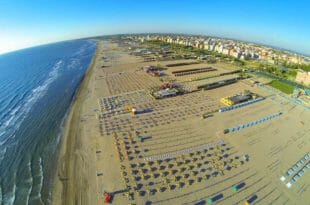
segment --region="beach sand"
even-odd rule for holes
[[[110,191],[123,188],[123,183],[118,183],[121,177],[119,169],[119,164],[116,158],[117,153],[113,146],[111,146],[112,141],[109,139],[104,140],[100,135],[99,129],[98,118],[99,111],[98,100],[101,97],[109,96],[110,94],[104,75],[109,72],[103,72],[102,65],[112,64],[117,66],[114,71],[117,72],[117,68],[121,69],[126,67],[127,63],[135,62],[136,59],[127,55],[121,56],[121,60],[113,61],[114,58],[119,58],[118,51],[114,51],[118,45],[108,42],[98,41],[96,54],[82,82],[65,124],[64,133],[60,146],[59,157],[57,169],[52,192],[52,204],[62,204],[67,205],[72,204],[102,204],[104,187],[98,187],[98,166],[106,168],[105,176],[109,181],[105,183],[106,187],[110,187]],[[101,152],[111,153],[111,157],[100,159],[100,164],[98,161],[98,143],[103,143],[106,145]],[[107,55],[107,51],[109,51],[111,62],[103,63],[103,56]],[[112,179],[115,178],[115,183]],[[117,170],[116,172],[110,170]]]
[[[289,103],[278,95],[252,85],[245,80],[237,83],[212,90],[195,92],[161,100],[155,100],[146,92],[152,87],[161,85],[159,79],[146,74],[141,68],[146,65],[166,64],[176,62],[144,62],[141,58],[130,55],[116,44],[109,41],[99,41],[95,58],[82,83],[66,123],[64,135],[62,139],[52,198],[55,205],[91,205],[104,204],[103,191],[114,193],[113,204],[206,204],[209,198],[221,193],[223,197],[218,204],[243,204],[250,196],[257,195],[257,204],[294,204],[309,199],[309,171],[289,189],[280,181],[280,177],[309,151],[309,112]],[[222,106],[220,99],[243,91],[247,89],[266,98],[263,102],[225,113],[216,112]],[[284,112],[282,116],[262,124],[224,135],[223,129],[254,121],[277,112]],[[150,113],[133,116],[125,111],[128,105],[153,109]],[[144,160],[151,157],[179,152],[186,153],[190,147],[195,151],[180,155],[176,154],[172,160]],[[242,182],[246,185],[240,192],[233,192],[232,186]],[[188,87],[195,87],[197,83],[213,82],[216,78],[196,82],[185,83]],[[141,143],[134,134],[137,130],[144,136],[151,136]],[[200,118],[205,112],[213,112],[213,117],[206,119]],[[230,68],[221,69],[227,65],[219,64],[218,72],[228,72]],[[180,83],[184,83],[191,76],[174,79]],[[167,72],[171,77],[171,71],[182,68],[168,68]],[[220,140],[224,141],[223,145],[213,145]],[[196,150],[202,146],[209,146],[204,150]],[[244,160],[245,155],[251,156],[249,161]],[[192,68],[200,65],[190,65],[183,68]],[[212,75],[204,73],[196,77]],[[127,195],[133,195],[132,199]]]
[[[96,64],[99,60],[100,53],[103,48],[102,42],[98,42],[97,46],[97,50],[93,60],[81,84],[70,112],[66,121],[64,132],[60,147],[59,159],[52,196],[52,200],[53,204],[98,204],[98,198],[89,197],[84,193],[97,192],[96,186],[92,185],[97,183],[94,174],[96,168],[94,147],[96,136],[91,132],[93,131],[86,130],[86,126],[90,124],[95,125],[96,123],[91,121],[95,119],[95,113],[89,110],[89,104],[96,102],[95,95],[95,89],[92,82],[97,74]]]

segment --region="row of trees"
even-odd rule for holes
[[[286,62],[284,62],[283,65],[285,67],[293,69],[301,69],[308,72],[310,71],[310,64],[298,64]]]
[[[297,74],[297,70],[295,69],[288,68],[284,67],[279,67],[275,65],[267,64],[265,64],[259,63],[257,69],[261,71],[267,72],[276,76],[286,79],[294,80]]]
[[[195,54],[197,56],[208,55],[214,57],[209,59],[210,63],[214,63],[216,61],[215,58],[220,58],[220,59],[232,62],[236,65],[239,66],[244,66],[245,64],[245,62],[239,59],[219,53],[207,50],[195,48],[188,46],[177,44],[164,42],[159,40],[152,40],[145,42],[148,44],[155,45],[163,47],[168,47],[179,54],[185,54],[190,52]]]

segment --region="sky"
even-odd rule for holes
[[[90,0],[0,0],[0,54],[28,47],[60,41],[93,36],[126,33],[150,33],[154,32],[167,33],[180,33],[208,35],[242,40],[260,43],[292,50],[310,55],[310,1],[302,0],[205,0]]]

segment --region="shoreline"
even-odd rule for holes
[[[64,197],[66,189],[66,184],[62,181],[66,181],[66,175],[68,175],[68,165],[67,163],[69,156],[67,156],[67,152],[69,147],[67,146],[70,141],[74,136],[70,136],[70,131],[74,122],[74,116],[78,115],[77,109],[80,108],[81,100],[81,96],[83,91],[87,86],[89,82],[90,76],[94,67],[96,61],[98,57],[98,47],[99,41],[95,39],[96,43],[96,50],[88,67],[81,80],[80,84],[77,89],[72,99],[71,105],[70,105],[65,117],[64,121],[63,131],[60,137],[56,150],[56,159],[55,161],[56,169],[53,175],[52,181],[51,198],[51,204],[66,204],[63,199],[67,199]]]

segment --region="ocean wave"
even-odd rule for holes
[[[63,61],[61,60],[56,63],[55,64],[48,75],[47,79],[40,85],[35,88],[31,91],[30,95],[27,96],[24,102],[20,102],[23,104],[17,109],[17,108],[11,111],[9,118],[5,119],[5,122],[1,122],[0,127],[0,133],[5,133],[1,135],[4,135],[9,130],[8,128],[12,127],[15,129],[12,131],[16,131],[19,127],[23,121],[27,114],[31,109],[34,104],[43,96],[44,96],[50,85],[54,80],[56,80],[59,74],[59,70],[62,66],[63,65]],[[0,139],[0,145],[3,145],[8,139],[14,135],[14,132],[12,132],[4,139]]]
[[[7,149],[6,147],[0,147],[0,167],[2,162],[2,161],[6,153]]]
[[[87,49],[85,45],[81,47],[78,51],[73,54],[73,56],[80,56],[85,53],[86,48]]]
[[[81,65],[81,60],[83,59],[82,57],[86,55],[89,55],[89,49],[96,46],[95,42],[91,41],[87,41],[87,44],[85,44],[73,54],[70,60],[70,61],[67,66],[68,69],[74,69],[78,68],[83,69],[80,65]]]
[[[39,200],[41,205],[43,202],[41,198],[41,194],[43,186],[44,179],[44,175],[43,168],[42,158],[40,157],[38,161],[39,168],[38,170],[38,174],[32,177],[35,178],[39,178],[39,183],[37,184],[33,187],[32,188],[30,196],[31,196],[28,200],[29,204],[32,204],[32,202]]]
[[[38,133],[36,138],[36,133],[32,132],[30,136],[24,134],[21,129],[25,123],[25,120],[32,116],[32,112],[39,102],[45,103],[44,96],[49,97],[49,92],[53,92],[53,86],[58,87],[56,83],[65,81],[68,91],[72,87],[78,82],[80,70],[86,69],[86,64],[93,53],[89,50],[97,45],[93,42],[91,43],[85,43],[76,49],[72,50],[62,57],[56,56],[59,61],[47,60],[47,63],[35,73],[34,77],[32,72],[27,72],[25,79],[27,83],[21,79],[13,83],[25,86],[17,92],[17,86],[14,86],[14,92],[8,94],[3,92],[12,99],[7,98],[0,107],[6,106],[8,108],[3,110],[8,114],[4,117],[0,113],[0,164],[4,169],[4,174],[0,177],[10,177],[0,188],[0,204],[10,205],[13,204],[40,204],[49,203],[51,198],[50,180],[48,176],[53,172],[47,164],[52,163],[50,159],[54,157],[51,153],[56,153],[57,146],[63,133],[64,120],[67,116],[67,111],[59,127],[59,132],[57,136],[53,136],[53,141],[46,142],[45,135]],[[27,147],[22,153],[33,159],[28,162],[27,159],[22,162],[13,160],[21,155],[14,156],[14,150],[22,150]],[[71,78],[75,82],[70,84],[67,78],[70,73],[77,74]],[[4,162],[13,165],[12,169],[8,166],[4,166]],[[59,120],[58,117],[64,116],[60,114],[52,120]],[[8,151],[1,152],[5,146]],[[32,142],[36,140],[32,150]],[[47,127],[42,132],[51,128]],[[32,87],[27,87],[27,85],[32,85]],[[18,98],[14,97],[18,93]],[[63,101],[68,102],[67,98]],[[30,118],[29,124],[32,122]],[[37,64],[32,65],[37,67]]]
[[[4,107],[2,113],[3,113],[1,118],[3,122],[3,126],[6,127],[10,124],[11,118],[15,116],[19,111],[22,105],[22,98],[13,104],[13,102],[9,102],[11,103],[6,106],[2,106]],[[10,104],[10,108],[9,106]],[[1,138],[1,134],[0,136]]]
[[[26,201],[27,205],[29,204],[29,201],[30,195],[32,191],[33,184],[33,180],[31,166],[31,161],[29,160],[27,164],[27,167],[30,174],[30,176],[27,181],[29,181],[29,184],[31,184],[29,189],[28,190],[26,198]]]
[[[2,204],[2,190],[0,185],[0,204]]]
[[[71,104],[67,110],[64,116],[61,121],[58,133],[55,139],[55,145],[53,147],[53,153],[55,153],[58,145],[59,145],[59,143],[64,132],[65,124],[67,118],[71,109],[72,109],[72,104],[74,103],[71,103]]]
[[[0,106],[0,120],[3,119],[5,119],[9,114],[11,110],[18,102],[13,103],[17,98],[15,96],[11,98],[12,99],[7,100],[9,97],[5,97],[3,98],[7,101],[5,101],[1,103],[0,104],[1,108]],[[0,122],[1,124],[1,120]]]
[[[0,142],[1,150],[3,147],[7,147],[7,145],[3,146],[8,140],[14,138],[16,130],[18,130],[21,124],[33,106],[40,98],[44,96],[49,87],[53,81],[57,79],[59,75],[59,71],[62,66],[63,62],[59,60],[53,67],[48,75],[45,81],[40,85],[33,89],[21,104],[10,111],[9,119],[8,117],[0,126],[0,130],[1,136],[7,134],[4,139],[3,137]],[[4,204],[9,205],[14,204],[16,196],[16,183],[13,179],[13,187],[11,191],[7,192],[3,195],[2,200]],[[36,187],[39,191],[36,197],[41,197],[41,192],[43,184],[43,175],[42,160],[40,157],[39,165],[40,169],[39,170],[39,175],[38,177],[40,182]],[[0,153],[1,161],[2,161],[5,154],[5,151]],[[26,182],[30,185],[33,179],[29,178]],[[30,162],[28,164],[28,168],[32,168]],[[32,191],[32,187],[30,190],[27,190],[28,194]],[[15,128],[11,130],[7,128]],[[15,180],[16,174],[15,172],[14,178]]]
[[[0,89],[2,90],[6,90],[13,85],[14,85],[14,80],[10,79],[11,80],[5,79],[0,79],[1,80],[0,83],[1,81]],[[2,95],[5,93],[0,94]],[[3,97],[5,96],[0,96]]]
[[[28,170],[23,170],[28,172],[29,173],[29,177],[23,181],[22,186],[27,186],[25,187],[17,187],[16,182],[15,180],[13,182],[13,186],[11,191],[10,192],[6,192],[3,196],[1,194],[0,197],[4,197],[0,200],[0,204],[11,205],[21,202],[15,201],[17,200],[21,200],[16,198],[16,194],[19,194],[16,192],[20,192],[20,188],[24,190],[25,198],[26,199],[22,201],[26,204],[44,204],[41,197],[41,194],[43,186],[43,168],[42,159],[41,157],[35,162],[38,163],[39,169],[35,171],[39,172],[35,175],[33,175],[33,170],[31,169],[32,163],[31,165],[31,160],[29,160],[26,167],[24,167]],[[38,179],[39,182],[34,186],[33,181],[34,183],[34,178]],[[16,172],[14,175],[14,179],[15,179],[16,179]],[[1,186],[0,188],[0,195],[1,193]],[[2,204],[1,202],[2,199]]]
[[[18,98],[18,94],[17,94],[13,96],[10,96],[12,97],[8,100],[6,100],[10,97],[4,97],[1,99],[3,99],[0,103],[1,106],[0,111],[1,113],[5,112],[5,109],[6,111],[8,107],[12,105],[13,102],[14,104],[14,101]],[[17,90],[16,93],[18,93]]]
[[[15,200],[16,186],[15,182],[13,186],[13,187],[11,191],[12,192],[9,192],[3,195],[2,198],[3,196],[2,202],[3,200],[3,204],[8,205],[13,205]]]
[[[23,106],[19,105],[18,106],[11,110],[9,114],[10,118],[4,122],[4,126],[6,127],[11,124],[11,121],[14,120],[15,117],[21,108]]]
[[[11,105],[10,103],[14,101],[18,96],[19,98],[19,94],[22,89],[24,89],[22,84],[19,84],[16,79],[14,82],[14,84],[10,84],[5,88],[0,88],[2,92],[0,94],[0,98],[3,100],[0,103],[2,109],[4,104],[7,107]],[[10,92],[12,91],[12,86],[14,89],[14,93]],[[16,95],[12,97],[13,94],[17,94]],[[21,77],[21,80],[23,80],[23,77]],[[11,100],[8,100],[9,99]]]
[[[80,60],[76,59],[72,59],[68,65],[67,66],[68,69],[73,69],[77,67],[79,64],[80,66]]]
[[[85,44],[74,53],[73,52],[73,56],[78,57],[82,56],[80,55],[88,54],[88,50],[96,46],[96,45],[95,41],[91,40],[87,40]]]

